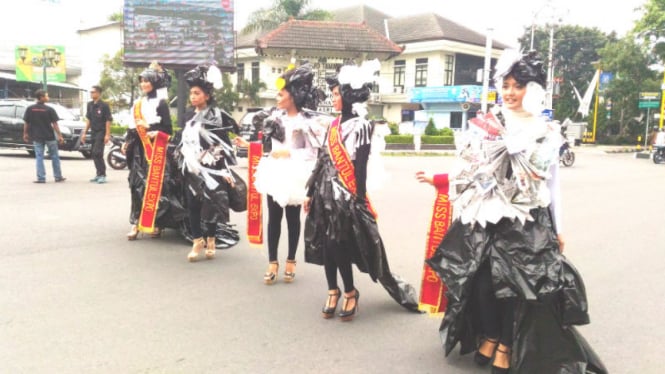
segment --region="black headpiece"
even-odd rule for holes
[[[313,85],[314,73],[310,64],[307,62],[298,67],[289,69],[281,75],[277,82],[277,89],[286,89],[293,98],[295,106],[300,110],[304,108],[312,110],[316,110],[319,103],[325,96],[323,91]]]
[[[190,88],[194,86],[200,87],[206,94],[211,95],[214,88],[213,83],[208,80],[208,71],[209,67],[200,65],[186,72],[184,76],[187,83]]]
[[[170,87],[171,82],[171,78],[166,69],[162,68],[159,63],[153,61],[150,66],[139,75],[139,80],[144,79],[148,80],[150,82],[154,89],[166,88]]]
[[[535,82],[545,88],[547,79],[543,61],[540,55],[535,51],[531,51],[523,55],[513,50],[506,50],[497,63],[495,68],[496,72],[494,76],[494,80],[502,79],[507,76],[511,76],[519,83],[525,86],[530,82]]]

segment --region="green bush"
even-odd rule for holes
[[[127,131],[127,127],[115,124],[112,124],[110,130],[112,135],[125,135],[123,134]]]
[[[413,135],[388,135],[384,137],[386,143],[395,144],[413,144]]]
[[[388,122],[388,126],[391,132],[391,135],[398,135],[399,133],[399,127],[397,123],[393,122]]]
[[[421,137],[421,144],[454,144],[454,137],[452,136],[429,135],[424,135],[422,136]]]
[[[436,127],[434,121],[432,117],[430,117],[427,125],[424,131],[424,135],[437,135],[439,134],[439,130]]]
[[[454,137],[454,131],[450,128],[446,127],[439,130],[439,134],[437,135],[443,136],[447,136]]]

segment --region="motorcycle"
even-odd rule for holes
[[[112,136],[111,139],[112,145],[106,157],[106,161],[108,165],[112,168],[116,170],[121,170],[127,167],[127,163],[126,156],[122,153],[121,149],[124,142],[124,137]]]
[[[655,164],[665,163],[665,145],[655,145],[654,148],[652,155],[652,159]]]
[[[569,142],[566,140],[561,146],[559,151],[561,164],[562,162],[564,166],[568,167],[572,166],[575,160],[575,155],[570,146]]]

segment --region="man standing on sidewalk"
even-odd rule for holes
[[[51,160],[55,182],[62,182],[66,180],[62,175],[58,149],[58,143],[65,143],[61,133],[57,122],[59,118],[55,110],[51,107],[46,105],[49,100],[48,93],[41,89],[35,92],[36,103],[27,107],[23,117],[24,123],[23,140],[27,143],[32,141],[34,148],[36,162],[37,176],[35,183],[46,183],[46,173],[44,165],[44,155],[45,147],[47,147]]]
[[[96,176],[89,181],[101,184],[106,182],[106,166],[104,160],[104,145],[110,141],[110,129],[112,118],[109,105],[101,100],[102,87],[94,84],[90,92],[92,100],[87,104],[86,117],[86,125],[81,136],[81,143],[85,142],[87,131],[91,128],[91,153],[96,170]]]

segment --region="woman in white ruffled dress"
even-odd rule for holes
[[[313,85],[314,74],[310,64],[306,64],[288,69],[277,81],[277,107],[257,114],[257,118],[263,118],[263,133],[264,153],[269,154],[262,158],[257,167],[254,184],[257,191],[267,196],[268,218],[268,231],[267,235],[269,258],[269,266],[263,277],[265,284],[270,285],[276,281],[279,267],[278,254],[278,245],[281,234],[282,216],[286,216],[288,235],[288,251],[283,281],[288,283],[294,281],[296,264],[295,258],[301,230],[301,207],[306,195],[305,185],[314,166],[318,149],[325,133],[325,124],[314,111],[324,93]],[[238,146],[246,146],[242,139],[236,138]]]

